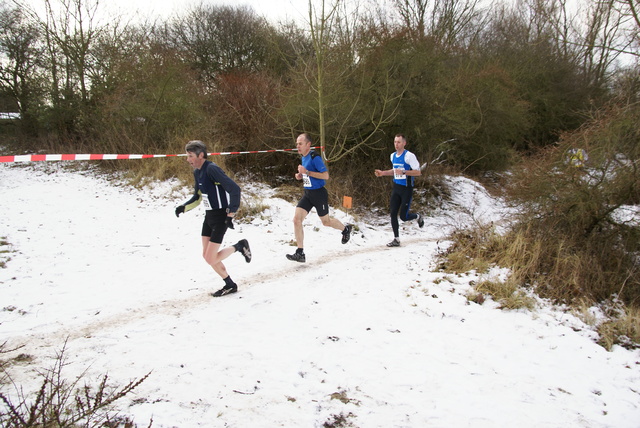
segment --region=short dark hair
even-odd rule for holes
[[[206,146],[202,141],[198,140],[192,140],[187,143],[185,147],[185,151],[193,153],[198,157],[200,153],[204,153],[204,157],[206,158],[208,154],[206,147]]]
[[[313,142],[312,137],[307,133],[305,132],[300,134],[302,136],[304,136],[305,140],[310,143],[312,144]]]
[[[407,140],[404,134],[396,134],[395,137],[399,137],[403,139],[406,144]]]

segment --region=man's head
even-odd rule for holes
[[[305,156],[309,153],[311,149],[312,141],[311,137],[306,133],[302,133],[297,137],[296,142],[296,146],[299,154],[303,156]]]
[[[193,140],[186,143],[185,150],[187,154],[187,160],[190,165],[194,168],[199,169],[203,164],[206,160],[207,156],[207,150],[205,145],[202,141],[198,140]]]
[[[400,153],[403,151],[406,145],[406,139],[404,135],[402,134],[397,134],[394,139],[394,146],[397,152]]]

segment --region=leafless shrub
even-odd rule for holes
[[[640,115],[640,105],[613,106],[594,115],[588,124],[576,132],[563,135],[558,145],[527,158],[513,171],[507,193],[519,212],[509,229],[503,234],[478,224],[458,228],[452,235],[453,244],[443,255],[441,267],[454,271],[464,271],[485,266],[498,266],[510,269],[508,282],[498,287],[493,284],[487,292],[492,295],[504,286],[512,284],[533,289],[540,296],[558,302],[579,306],[586,302],[604,302],[615,296],[630,311],[636,311],[640,301],[640,219],[623,213],[640,202],[640,173],[637,141],[640,135],[637,125]],[[609,349],[613,343],[637,342],[638,318],[633,316],[610,316],[609,321],[599,326],[602,345]],[[580,166],[568,161],[567,154],[574,148],[585,148],[589,156]]]
[[[640,135],[636,124],[640,116],[640,108],[636,106],[614,107],[594,116],[588,125],[576,132],[564,135],[557,147],[543,151],[536,157],[529,159],[515,170],[509,194],[520,207],[522,214],[511,236],[521,235],[530,255],[538,250],[536,260],[520,257],[514,267],[528,262],[527,277],[537,283],[540,292],[549,297],[570,302],[585,297],[601,302],[615,294],[628,304],[638,304],[640,296],[640,270],[637,260],[640,249],[640,230],[637,219],[622,218],[617,214],[626,206],[638,204],[640,192],[640,169],[638,164],[639,154],[636,142]],[[567,161],[567,154],[571,148],[582,148],[587,150],[589,157],[584,166],[577,168]]]
[[[71,381],[64,378],[63,369],[68,364],[65,356],[66,342],[62,349],[57,355],[53,367],[41,373],[42,383],[38,391],[32,396],[26,395],[20,387],[16,385],[16,397],[12,399],[8,394],[0,391],[0,425],[7,428],[40,427],[114,427],[123,425],[130,427],[134,426],[130,419],[118,415],[114,408],[114,403],[130,393],[149,377],[150,373],[139,379],[133,380],[123,386],[117,387],[110,386],[108,374],[103,375],[97,385],[80,385],[83,375]]]

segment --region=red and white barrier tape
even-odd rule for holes
[[[90,160],[109,160],[132,159],[161,158],[164,157],[173,157],[186,156],[186,154],[169,154],[165,155],[159,154],[154,155],[152,154],[36,154],[32,155],[22,155],[0,156],[0,163],[21,162],[44,161],[67,161]],[[248,154],[262,153],[285,152],[290,152],[297,151],[297,149],[274,149],[272,150],[248,151],[226,152],[219,152],[209,153],[209,155],[225,155]],[[319,148],[323,149],[323,147],[311,147],[315,149]]]

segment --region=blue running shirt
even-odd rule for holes
[[[393,152],[390,157],[394,171],[394,182],[401,185],[410,187],[414,186],[415,177],[404,174],[396,174],[395,169],[408,170],[418,170],[420,167],[419,163],[415,155],[411,152],[404,150],[402,154],[398,156],[397,152]]]
[[[321,173],[327,171],[327,169],[320,155],[311,150],[307,155],[302,157],[301,162],[302,166],[306,169],[313,172],[319,172]],[[303,174],[303,187],[306,189],[318,189],[324,187],[325,183],[325,180],[316,178]]]

